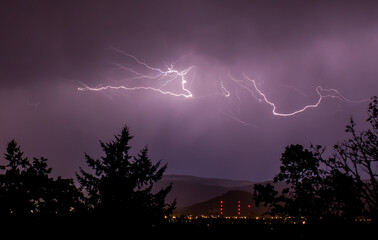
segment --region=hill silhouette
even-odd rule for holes
[[[177,203],[176,208],[173,213],[176,215],[217,215],[219,211],[219,204],[220,198],[229,199],[225,204],[236,204],[237,201],[243,201],[242,205],[246,203],[252,203],[252,193],[255,182],[242,180],[237,180],[214,178],[206,178],[187,175],[164,175],[162,179],[154,186],[157,192],[161,188],[165,187],[172,183],[172,191],[167,195],[166,200],[170,202],[176,199]],[[242,210],[241,215],[254,217],[259,216],[266,212],[267,209],[261,205],[257,208],[252,204],[247,213],[243,211],[247,208],[242,206]],[[225,209],[224,216],[236,216],[235,211],[236,207],[227,207]],[[281,190],[287,185],[283,183],[274,183],[271,181],[266,182],[257,182],[261,184],[270,183],[274,185],[276,189]]]
[[[206,201],[217,196],[219,196],[231,190],[243,190],[248,192],[252,192],[254,183],[250,181],[236,180],[198,177],[186,175],[164,175],[162,179],[154,186],[156,190],[158,190],[163,187],[165,187],[172,183],[172,188],[171,192],[167,195],[166,199],[168,202],[173,201],[175,198],[177,202],[177,208],[180,208],[190,206],[194,204]]]

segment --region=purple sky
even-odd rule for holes
[[[344,129],[351,114],[362,124],[366,117],[368,102],[351,102],[337,98],[323,98],[319,106],[289,117],[275,116],[272,108],[252,86],[246,77],[255,80],[258,87],[276,107],[276,112],[288,114],[320,100],[315,88],[335,89],[350,100],[362,100],[378,94],[378,1],[180,1],[2,1],[0,8],[0,153],[4,152],[7,143],[14,137],[29,157],[47,157],[54,174],[72,178],[80,165],[85,166],[84,151],[97,158],[102,154],[98,140],[108,141],[127,124],[135,137],[132,143],[135,154],[145,145],[149,146],[151,159],[168,163],[168,173],[260,181],[270,179],[279,171],[280,155],[288,144],[323,144],[331,148],[333,144],[345,138]],[[126,67],[147,75],[145,68],[120,51],[131,54],[150,66],[165,70],[173,63],[176,70],[180,71],[193,66],[186,78],[192,98],[176,97],[149,90],[126,90],[78,91],[78,87],[119,86],[155,86],[153,81],[142,79],[130,80],[132,73]],[[166,88],[176,93],[182,93],[180,82]],[[225,97],[225,90],[231,94]],[[244,82],[235,82],[233,78]]]

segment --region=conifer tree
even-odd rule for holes
[[[88,203],[93,214],[101,219],[106,219],[111,222],[126,223],[136,225],[152,226],[161,220],[173,210],[175,203],[169,204],[165,203],[165,198],[171,189],[171,185],[154,193],[153,188],[154,183],[160,180],[168,165],[161,166],[161,160],[154,165],[148,155],[148,147],[143,148],[137,156],[131,156],[130,151],[131,147],[129,143],[133,137],[129,134],[129,130],[126,126],[122,129],[121,134],[115,136],[115,140],[106,143],[99,141],[105,155],[99,159],[95,159],[85,153],[86,162],[92,170],[91,172],[85,171],[82,167],[77,175],[77,178],[82,188],[88,195]]]

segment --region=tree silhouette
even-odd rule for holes
[[[170,214],[174,207],[175,203],[169,204],[165,203],[165,198],[171,189],[171,185],[153,194],[153,185],[162,178],[163,174],[166,169],[167,165],[160,166],[162,161],[153,164],[148,155],[148,147],[143,148],[137,156],[131,157],[130,152],[131,146],[128,144],[133,137],[129,134],[129,130],[126,126],[122,129],[121,134],[115,136],[115,140],[106,143],[99,141],[105,155],[99,159],[95,159],[86,154],[85,157],[88,165],[92,172],[88,172],[80,168],[80,173],[77,173],[77,178],[81,185],[88,195],[88,204],[93,214],[101,219],[106,219],[114,224],[118,223],[121,224],[125,222],[134,226],[142,226],[149,227],[160,222],[164,216]]]
[[[319,159],[316,158],[312,152],[304,148],[300,145],[290,145],[285,150],[281,158],[282,165],[280,168],[280,173],[274,178],[274,182],[283,181],[289,184],[290,188],[286,188],[282,191],[287,196],[285,200],[287,210],[289,215],[295,217],[309,217],[313,218],[319,215],[319,204],[321,201],[318,194],[321,182],[319,169]]]
[[[346,128],[346,133],[352,134],[350,138],[334,146],[335,153],[330,157],[324,158],[325,147],[319,146],[311,146],[312,150],[305,149],[300,145],[289,145],[282,154],[280,172],[274,178],[274,182],[285,182],[288,187],[284,188],[280,194],[275,190],[272,184],[263,185],[259,184],[255,185],[253,197],[257,205],[262,203],[269,208],[268,214],[277,215],[277,214],[295,217],[305,217],[313,221],[321,219],[334,219],[346,221],[352,221],[358,216],[364,215],[373,218],[378,217],[378,185],[377,180],[378,174],[377,169],[378,155],[377,151],[378,139],[378,102],[377,97],[373,97],[369,105],[367,122],[371,128],[357,132],[353,118]]]
[[[262,202],[264,206],[265,207],[269,207],[268,211],[264,214],[279,215],[280,215],[285,212],[282,208],[282,205],[278,204],[278,203],[282,201],[282,200],[278,198],[278,191],[276,191],[274,187],[271,183],[266,183],[268,184],[255,184],[254,186],[253,199],[255,202],[255,204],[258,208]]]
[[[6,173],[0,174],[0,207],[2,216],[7,216],[11,215],[16,217],[20,216],[24,217],[31,214],[34,209],[31,196],[30,191],[26,185],[24,177],[25,173],[30,165],[29,159],[23,157],[23,153],[20,148],[13,139],[10,143],[9,141],[4,157],[7,162],[7,165],[0,165],[0,169]]]
[[[323,215],[329,219],[334,219],[338,220],[342,219],[349,222],[353,221],[357,216],[363,215],[363,204],[361,198],[361,190],[355,180],[350,176],[336,169],[334,169],[329,171],[323,180],[323,185],[321,190],[319,194],[323,200]]]
[[[289,145],[285,150],[281,157],[281,162],[280,173],[274,177],[274,183],[284,181],[288,187],[284,188],[280,194],[275,190],[273,185],[269,183],[265,185],[257,184],[254,188],[254,200],[258,206],[262,201],[265,206],[270,206],[269,214],[296,217],[301,217],[314,218],[320,215],[321,198],[318,194],[321,183],[319,168],[319,159],[316,158],[312,152],[304,148],[300,145]]]
[[[14,218],[19,220],[30,218],[41,220],[68,216],[81,209],[81,200],[82,196],[80,192],[74,184],[72,179],[63,179],[60,177],[55,180],[50,176],[52,169],[48,167],[46,158],[34,158],[31,162],[28,158],[24,157],[19,145],[13,140],[8,143],[7,150],[4,156],[7,163],[6,165],[0,165],[0,170],[3,172],[0,176],[0,215]]]
[[[328,175],[336,175],[336,178],[341,176],[348,183],[349,189],[352,185],[354,187],[353,192],[351,188],[349,191],[358,195],[356,196],[353,205],[360,207],[360,211],[353,208],[355,212],[362,212],[366,215],[373,217],[378,216],[378,184],[377,180],[378,174],[378,153],[377,149],[378,143],[378,99],[375,95],[369,105],[367,122],[369,127],[369,129],[357,131],[355,121],[351,118],[350,122],[346,127],[346,132],[350,135],[349,139],[337,144],[334,146],[335,154],[329,158],[323,158],[324,148],[319,147],[315,148],[317,156],[330,170],[331,174]],[[354,203],[358,200],[363,202],[358,204]],[[346,183],[343,188],[347,187]]]

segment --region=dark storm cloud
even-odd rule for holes
[[[81,77],[84,71],[90,74],[97,67],[102,67],[104,50],[109,46],[121,47],[139,56],[147,56],[158,61],[162,58],[166,59],[177,51],[193,51],[229,64],[244,60],[272,58],[282,55],[282,53],[298,55],[298,51],[302,51],[310,47],[320,39],[335,39],[346,40],[357,35],[363,40],[366,36],[366,32],[373,31],[377,17],[377,9],[371,2],[349,1],[316,2],[294,1],[127,1],[63,1],[59,2],[43,1],[34,2],[24,1],[9,1],[2,9],[2,49],[7,57],[2,59],[2,74],[11,78],[28,80],[24,77],[52,76],[74,74]]]
[[[327,88],[336,88],[352,99],[365,99],[377,93],[378,32],[378,9],[376,1],[171,1],[5,1],[0,8],[0,101],[1,113],[0,124],[1,146],[14,136],[31,155],[44,155],[49,158],[58,174],[71,175],[84,163],[83,152],[99,154],[98,139],[108,140],[127,123],[135,137],[135,150],[149,143],[153,157],[167,161],[171,172],[211,176],[262,180],[270,178],[278,168],[280,154],[286,145],[293,143],[307,144],[311,141],[322,144],[331,144],[342,138],[344,126],[350,114],[364,117],[366,104],[346,104],[326,99],[319,110],[305,112],[302,116],[291,118],[279,118],[272,116],[270,106],[256,101],[249,93],[239,88],[226,76],[230,73],[239,78],[244,73],[256,79],[282,112],[295,110],[317,100],[315,86],[321,85]],[[194,64],[192,89],[194,94],[201,97],[192,100],[162,96],[147,91],[131,92],[113,91],[94,93],[76,91],[82,83],[92,86],[111,82],[109,78],[115,77],[113,62],[130,60],[112,50],[113,47],[132,54],[154,66],[161,67],[182,57],[178,65],[183,68]],[[244,102],[209,96],[220,91],[220,81]],[[229,117],[231,112],[255,127],[247,127]]]

